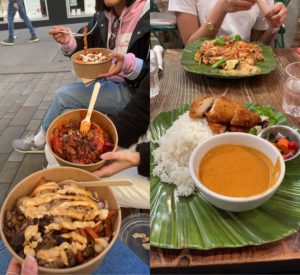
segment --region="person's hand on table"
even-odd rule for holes
[[[22,267],[19,263],[15,258],[12,258],[12,259],[9,264],[6,274],[7,275],[38,275],[38,266],[36,261],[34,257],[30,256],[27,256],[22,265]]]
[[[113,59],[113,63],[108,73],[103,74],[99,74],[98,76],[99,78],[110,77],[116,75],[117,75],[122,72],[123,67],[124,63],[125,57],[123,54],[115,52],[112,52],[111,55]]]
[[[107,177],[112,175],[123,170],[127,169],[131,167],[138,166],[140,163],[140,153],[127,150],[121,150],[123,151],[112,152],[108,152],[101,155],[102,160],[109,160],[113,161],[109,164],[94,172],[93,173],[99,177]]]
[[[63,26],[56,26],[51,29],[50,29],[48,33],[53,36],[53,39],[58,43],[63,45],[65,44],[69,44],[72,39],[73,39],[73,35],[71,30],[70,29],[70,28]],[[68,32],[66,33],[61,33],[61,31]]]
[[[249,10],[256,4],[257,0],[219,0],[219,3],[222,9],[225,13],[232,13],[241,11],[245,11]]]
[[[282,2],[279,2],[275,4],[266,16],[266,18],[268,18],[273,28],[279,28],[284,22],[287,16],[288,12],[287,8],[285,6]]]
[[[17,12],[19,9],[18,4],[17,3],[13,3],[13,7]]]

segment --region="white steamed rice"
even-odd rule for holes
[[[213,136],[212,132],[207,125],[207,121],[204,119],[191,119],[188,114],[188,112],[186,112],[177,119],[161,138],[158,142],[160,146],[153,152],[154,156],[154,161],[156,165],[153,172],[153,176],[157,176],[164,182],[174,184],[177,186],[176,191],[179,196],[190,196],[194,191],[194,186],[192,178],[191,178],[188,166],[189,159],[192,152],[198,144],[202,143]]]

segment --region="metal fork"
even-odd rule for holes
[[[89,105],[87,113],[85,119],[81,121],[80,128],[80,132],[84,135],[85,135],[89,132],[91,125],[91,124],[90,120],[95,103],[100,89],[101,88],[101,84],[98,82],[96,82],[94,86],[94,87],[91,99]]]
[[[61,31],[58,32],[60,33],[69,34],[73,34],[74,37],[83,37],[84,35],[85,34],[70,32],[61,30]],[[92,29],[86,34],[89,35],[93,32],[96,27],[98,23],[99,22],[96,22]]]

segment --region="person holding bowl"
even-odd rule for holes
[[[96,12],[92,19],[87,26],[88,32],[95,27],[91,34],[88,35],[88,46],[92,48],[108,48],[113,51],[114,65],[108,73],[99,76],[96,81],[101,82],[101,89],[95,105],[95,110],[115,116],[129,103],[138,86],[149,70],[149,43],[150,39],[149,22],[149,9],[150,5],[149,0],[96,0]],[[42,122],[40,130],[36,135],[22,139],[13,140],[12,144],[14,149],[23,153],[31,153],[44,152],[44,148],[46,141],[46,132],[51,122],[65,110],[72,109],[87,108],[90,100],[94,85],[93,83],[87,87],[81,82],[77,82],[61,86],[54,94],[50,106]],[[74,53],[83,49],[84,45],[82,37],[74,37],[70,29],[63,26],[59,26],[51,29],[49,33],[58,44],[63,53],[67,56],[71,56]]]

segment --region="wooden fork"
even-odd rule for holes
[[[96,82],[94,86],[93,92],[91,98],[88,109],[85,119],[82,120],[80,126],[80,132],[85,135],[89,132],[91,126],[91,122],[90,120],[95,103],[100,89],[101,88],[101,84],[98,82]]]

